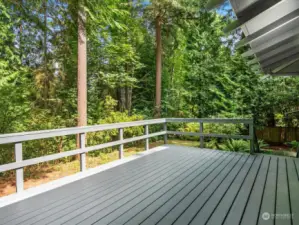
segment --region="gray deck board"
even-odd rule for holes
[[[44,205],[48,205],[57,204],[57,198],[61,201],[67,200],[72,197],[77,195],[79,191],[89,191],[103,186],[106,187],[108,183],[115,183],[119,182],[119,179],[123,179],[123,176],[131,176],[138,173],[146,170],[146,169],[162,165],[165,163],[164,157],[170,159],[170,160],[176,158],[171,152],[167,151],[161,151],[163,152],[154,153],[146,157],[144,157],[136,161],[136,163],[128,163],[124,165],[108,170],[104,173],[100,173],[93,176],[92,178],[90,177],[80,180],[75,183],[64,186],[56,190],[47,192],[47,195],[40,196],[37,198],[31,198],[23,202],[18,203],[17,209],[15,205],[8,206],[0,210],[0,219],[7,218],[11,212],[15,212],[17,210],[21,213],[25,213],[30,211],[34,211],[35,208],[40,208],[41,204],[40,205],[41,200],[48,203]],[[140,170],[136,171],[136,167],[140,166]],[[28,210],[28,204],[33,206]],[[183,154],[180,155],[180,151],[178,151],[179,156],[183,157]],[[96,180],[100,179],[102,181],[100,183]],[[108,175],[113,173],[113,177]]]
[[[219,160],[223,160],[225,156],[224,154],[219,154],[217,155],[213,155],[209,160],[204,163],[200,170],[197,170],[194,174],[186,183],[182,183],[174,188],[165,193],[161,197],[160,195],[155,198],[151,198],[150,201],[144,201],[137,205],[133,208],[126,212],[122,214],[110,222],[110,224],[114,224],[116,225],[122,222],[125,224],[140,224],[149,217],[155,212],[159,210],[165,204],[172,201],[177,201],[183,198],[183,194],[187,191],[193,188],[200,182],[202,182],[207,175],[209,173],[216,167]]]
[[[97,224],[103,224],[107,223],[112,224],[118,224],[122,222],[126,222],[130,219],[127,217],[133,217],[146,207],[157,200],[165,201],[169,198],[168,196],[174,195],[180,190],[193,181],[211,165],[211,164],[222,156],[222,154],[214,154],[204,159],[204,164],[199,164],[191,168],[186,175],[180,176],[180,179],[172,185],[165,185],[161,188],[150,195],[148,195],[145,199],[141,199],[136,202],[132,204],[132,202],[129,204],[117,209],[114,213],[107,216],[98,220],[97,219]],[[129,223],[132,224],[132,222]]]
[[[220,202],[222,198],[226,193],[229,188],[233,183],[237,177],[244,167],[248,159],[248,156],[243,156],[239,162],[222,182],[214,191],[210,191],[210,195],[209,196],[206,200],[207,201],[203,202],[201,207],[197,207],[200,205],[196,204],[195,205],[195,210],[197,210],[196,214],[193,216],[190,222],[191,225],[196,225],[205,224],[208,220],[215,207]],[[197,201],[200,201],[200,198],[198,198]]]
[[[227,192],[215,207],[213,211],[209,212],[209,216],[210,216],[206,223],[208,225],[222,224],[231,207],[243,184],[250,170],[251,169],[255,159],[255,157],[251,157],[247,160],[246,164],[242,170],[238,175],[236,179],[231,186],[227,191]]]
[[[230,176],[231,172],[234,173],[240,169],[244,162],[239,163],[247,156],[238,156],[238,159],[233,160],[228,166],[224,168],[218,176],[209,185],[200,195],[196,196],[196,197],[193,202],[189,205],[175,222],[176,225],[181,224],[185,221],[189,224],[190,224],[192,220],[196,217],[198,211],[202,209],[207,202],[208,202],[210,198],[223,183],[226,179],[231,177]],[[229,178],[228,182],[229,184],[230,179]]]
[[[230,209],[230,210],[225,219],[224,222],[225,225],[239,225],[241,221],[243,214],[244,209],[245,211],[247,201],[249,197],[260,167],[262,162],[263,158],[262,156],[258,156],[253,165],[245,181],[242,186],[240,191],[235,199],[233,204]]]
[[[134,180],[124,184],[119,184],[117,189],[109,190],[103,193],[99,190],[95,190],[97,191],[83,195],[81,199],[78,193],[77,198],[73,199],[58,207],[52,207],[49,211],[47,208],[40,213],[34,216],[33,218],[31,214],[28,220],[22,221],[22,225],[31,224],[39,221],[45,224],[52,223],[59,218],[62,223],[74,218],[76,221],[75,215],[79,215],[82,211],[84,212],[92,208],[95,209],[98,203],[102,203],[100,207],[104,208],[107,205],[112,202],[122,198],[124,194],[125,195],[132,192],[134,190],[136,190],[149,182],[153,181],[157,182],[168,176],[167,173],[175,168],[175,164],[181,160],[183,161],[183,165],[187,165],[191,160],[193,160],[192,156],[194,153],[190,152],[190,154],[183,155],[177,159],[166,162],[157,168],[155,168],[150,171],[146,171],[143,173],[138,175]],[[88,211],[89,213],[92,211]],[[9,224],[13,225],[12,223]]]
[[[173,224],[179,220],[181,215],[185,213],[186,211],[192,204],[197,198],[199,196],[208,188],[213,181],[219,182],[218,176],[223,177],[221,176],[225,176],[241,157],[242,156],[236,155],[235,155],[225,159],[221,165],[214,170],[212,174],[202,183],[195,189],[192,191],[180,202],[169,212],[167,214],[164,218],[157,223],[158,224],[162,225],[163,224]],[[192,211],[191,210],[190,214],[194,212]]]
[[[286,160],[287,166],[288,179],[289,187],[289,194],[291,205],[291,211],[293,222],[294,225],[297,224],[299,224],[299,198],[297,197],[298,195],[298,183],[297,179],[296,181],[297,175],[295,168],[294,160],[292,159],[288,159]]]
[[[291,158],[258,155],[252,156],[245,154],[177,146],[170,146],[170,149],[152,154],[53,190],[7,206],[0,209],[0,224],[6,225],[51,224],[56,225],[60,224],[137,225],[207,225],[238,225],[271,225],[292,225],[299,224],[299,181],[298,176],[299,160]],[[273,217],[267,219],[262,218],[265,211]]]
[[[215,160],[215,164],[214,162],[211,167],[199,176],[197,180],[196,180],[192,183],[186,186],[183,190],[179,191],[176,195],[165,201],[161,201],[161,198],[158,203],[158,207],[153,206],[143,211],[135,217],[130,220],[131,221],[125,221],[129,224],[144,224],[142,225],[151,224],[155,224],[157,223],[164,218],[167,214],[169,212],[173,209],[181,202],[193,191],[199,187],[202,183],[206,182],[206,181],[210,174],[216,173],[215,172],[215,170],[222,170],[217,167],[221,167],[223,162],[227,157],[231,156],[229,154],[225,154],[222,159],[218,160]],[[153,211],[150,210],[152,209]]]
[[[273,215],[275,212],[276,192],[277,175],[277,171],[278,159],[273,157],[272,156],[270,161],[269,168],[269,169],[265,186],[262,202],[260,209],[260,214],[258,220],[258,225],[274,225],[274,220],[270,218],[268,219],[263,219],[263,215],[264,213],[268,213],[269,215]]]
[[[271,157],[265,156],[263,159],[262,164],[260,168],[256,179],[250,196],[247,202],[241,222],[241,224],[248,225],[254,225],[258,222],[260,206],[261,205],[264,192],[262,191],[264,190],[267,178],[269,166],[269,164]]]
[[[286,214],[290,215],[290,205],[288,191],[288,185],[286,169],[286,162],[284,158],[279,158],[278,161],[278,168],[277,181],[276,202],[276,209],[275,213],[278,215],[275,219],[275,224],[278,225],[291,225],[291,219],[289,218],[284,218],[284,214]]]
[[[68,205],[75,205],[79,202],[89,197],[95,197],[95,193],[100,193],[104,195],[108,193],[115,189],[119,189],[124,183],[120,182],[116,179],[117,183],[116,187],[114,189],[109,182],[104,185],[102,189],[99,186],[103,183],[97,181],[98,185],[92,186],[92,190],[88,189],[82,193],[77,187],[78,183],[75,181],[76,185],[72,184],[68,185],[69,190],[73,190],[71,189],[74,188],[78,191],[75,195],[71,195],[69,198],[65,198],[61,201],[57,201],[52,204],[48,204],[35,210],[28,212],[22,212],[15,216],[15,220],[7,220],[11,218],[6,218],[2,220],[4,225],[6,222],[10,222],[7,224],[18,224],[21,220],[24,225],[24,223],[32,221],[32,219],[44,218],[47,214],[51,214],[62,209],[65,210],[59,213],[65,213]],[[167,154],[166,157],[169,157],[169,162],[162,161],[157,164],[152,165],[147,169],[155,167],[150,172],[146,170],[141,171],[143,166],[138,163],[134,169],[135,170],[139,171],[139,173],[136,173],[136,176],[132,176],[130,172],[126,178],[129,180],[122,180],[126,183],[130,183],[133,179],[137,179],[145,175],[149,176],[154,174],[159,171],[169,167],[173,163],[172,159],[176,159]],[[101,177],[94,176],[92,180],[89,178],[85,179],[85,185],[102,178],[103,178],[104,180],[105,176]],[[116,178],[119,170],[112,169],[113,173],[103,173],[107,176],[112,176],[116,175]],[[189,153],[184,155],[178,152],[178,157],[184,160],[188,157]],[[37,198],[40,202],[47,202],[47,198],[42,195]],[[28,204],[33,205],[35,204],[31,202],[32,198],[28,200]],[[53,192],[60,194],[59,190],[54,190]],[[67,195],[67,192],[64,190],[61,191]],[[138,167],[138,166],[140,166],[140,171]],[[129,166],[130,164],[125,165]],[[202,154],[206,154],[205,152]],[[164,151],[163,154],[164,157]]]
[[[182,173],[174,179],[171,179],[171,181],[166,183],[162,182],[157,185],[148,192],[143,193],[138,199],[133,199],[126,204],[118,207],[108,214],[102,214],[97,213],[94,219],[96,224],[104,224],[111,223],[118,216],[126,212],[128,212],[134,209],[134,207],[138,208],[140,207],[139,203],[144,202],[147,206],[152,199],[162,198],[164,194],[170,192],[177,187],[180,188],[186,185],[186,183],[193,179],[198,173],[202,171],[202,166],[208,161],[206,157],[203,164],[196,163],[195,165],[191,165]],[[212,158],[215,159],[215,157]]]
[[[122,197],[118,199],[113,198],[110,202],[105,202],[106,204],[101,203],[103,202],[97,202],[95,207],[92,208],[87,211],[83,212],[80,209],[80,213],[75,217],[65,223],[68,224],[74,224],[74,222],[79,222],[83,224],[91,224],[96,222],[102,217],[109,215],[109,213],[117,209],[125,204],[128,205],[133,204],[138,201],[142,200],[152,193],[157,191],[160,188],[168,184],[172,185],[180,179],[180,176],[186,174],[194,166],[199,162],[192,157],[189,161],[183,161],[180,165],[175,165],[169,170],[164,172],[162,176],[161,175],[151,180],[147,180],[147,181],[143,183],[139,183],[137,187],[136,186],[127,193],[122,193]]]
[[[137,181],[133,184],[131,183],[128,188],[124,189],[127,191],[119,191],[120,194],[117,197],[114,193],[110,193],[108,196],[112,196],[108,200],[94,201],[90,204],[82,204],[83,207],[78,207],[78,209],[69,214],[65,218],[61,218],[56,222],[60,223],[62,221],[67,223],[65,224],[74,224],[74,222],[80,222],[86,220],[92,220],[93,216],[97,216],[99,214],[107,214],[115,208],[123,204],[128,203],[132,198],[137,199],[142,197],[144,193],[148,193],[154,188],[164,183],[171,181],[183,171],[188,170],[191,166],[195,164],[196,162],[192,156],[188,160],[184,160],[180,163],[175,163],[170,166],[167,170],[163,170],[159,173],[149,179],[145,178],[141,181]]]

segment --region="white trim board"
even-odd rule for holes
[[[89,169],[83,172],[81,172],[56,180],[50,182],[45,184],[40,185],[36,187],[33,187],[23,191],[22,193],[18,193],[13,194],[0,198],[0,208],[26,199],[37,195],[71,183],[76,181],[96,174],[107,170],[115,167],[129,162],[143,157],[151,154],[157,152],[169,149],[169,146],[166,145],[162,146],[156,147],[147,151],[118,160],[105,164],[95,168]]]

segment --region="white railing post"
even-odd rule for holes
[[[148,151],[149,149],[149,138],[146,138],[145,141],[145,151]],[[144,134],[147,135],[149,134],[149,127],[150,126],[146,125],[144,127]]]
[[[16,192],[19,193],[23,191],[24,189],[24,170],[23,168],[20,168],[16,169]],[[17,162],[21,162],[23,160],[22,147],[22,143],[15,143],[15,161]]]
[[[86,153],[81,153],[80,156],[80,171],[82,172],[86,170]],[[82,134],[79,134],[80,145],[80,149],[82,149],[82,150],[86,148],[86,138],[85,133],[80,133]]]
[[[250,143],[250,154],[254,154],[254,130],[253,123],[250,123],[249,125],[249,129]]]
[[[119,149],[119,159],[125,158],[124,157],[124,145],[122,144],[120,144]],[[119,140],[122,141],[123,139],[123,128],[119,128]]]
[[[166,121],[163,125],[164,130],[166,133],[165,135],[164,133],[164,144],[167,144],[167,122]]]
[[[200,136],[200,148],[204,148],[204,137],[202,136]],[[203,122],[200,122],[200,134],[203,134],[204,129],[203,124]]]

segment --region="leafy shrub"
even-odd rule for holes
[[[204,125],[204,133],[225,134],[239,134],[243,132],[243,130],[246,130],[244,126],[241,124],[219,124],[207,123],[205,124]],[[181,132],[189,132],[198,133],[200,127],[199,123],[173,123],[168,125],[168,130],[177,130]],[[191,137],[186,135],[182,135],[178,138],[185,140],[197,140],[200,138],[196,137]],[[211,144],[212,145],[216,143],[215,139]],[[207,138],[204,139],[208,140],[212,140],[212,137],[211,139]],[[218,140],[221,142],[221,139]]]
[[[90,146],[114,141],[118,140],[118,137],[119,133],[117,129],[114,129],[110,130],[99,132],[88,133],[87,138],[87,145]],[[136,121],[143,120],[143,116],[141,115],[136,115],[128,116],[128,112],[111,112],[107,117],[98,121],[98,124],[108,124],[126,122]],[[139,126],[137,127],[133,127],[125,128],[124,131],[124,138],[128,138],[132,137],[141,136],[144,134],[144,128],[143,126]],[[91,152],[90,155],[97,155],[100,153],[98,152]],[[110,152],[112,150],[107,148],[106,152]]]
[[[207,123],[205,124],[204,125],[204,133],[208,133],[227,134],[237,134],[241,132],[244,128],[242,125],[236,124],[217,124]],[[173,128],[178,127],[178,130],[184,132],[199,132],[199,123],[177,123],[175,127],[174,125],[170,126],[171,127]]]
[[[218,140],[216,138],[212,138],[212,139],[209,140],[211,141],[206,141],[205,143],[205,147],[211,149],[219,150],[220,148]]]
[[[234,140],[230,139],[226,141],[221,146],[221,150],[224,150],[236,152],[248,152],[250,148],[250,143],[248,141],[240,140]]]
[[[299,142],[295,141],[293,141],[288,143],[287,143],[290,147],[292,150],[297,150],[297,149],[299,146]]]
[[[185,123],[183,126],[183,127],[178,128],[178,131],[183,132],[189,132],[198,133],[199,131],[199,124],[197,123]],[[182,135],[180,138],[184,140],[199,140],[199,138],[197,137],[188,136]]]
[[[243,125],[239,124],[219,124],[207,123],[209,124],[204,124],[204,132],[207,133],[224,134],[238,134],[244,129]]]
[[[262,149],[268,147],[269,147],[269,143],[268,145],[264,140],[259,139],[258,142],[259,148]]]

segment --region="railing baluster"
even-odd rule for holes
[[[24,189],[24,170],[23,168],[20,168],[16,169],[16,192],[19,193],[23,191]],[[22,143],[16,143],[15,146],[15,161],[17,162],[21,162],[23,160],[22,151]]]
[[[119,159],[125,158],[124,157],[124,145],[122,144],[120,144],[119,149]],[[119,140],[122,141],[123,139],[123,128],[120,128],[119,131]]]
[[[82,172],[86,170],[86,153],[81,153],[80,156],[80,171]],[[80,147],[81,149],[85,149],[86,147],[86,138],[85,133],[83,133],[79,134],[80,138],[79,136],[80,140]]]
[[[149,138],[146,138],[145,141],[145,151],[149,150]],[[144,127],[144,134],[147,135],[149,134],[149,127],[150,126],[146,125]]]
[[[204,148],[204,137],[202,136],[200,136],[200,148]],[[204,131],[203,122],[200,122],[200,132],[202,135]]]
[[[166,121],[163,125],[164,130],[166,133],[164,136],[164,144],[167,144],[167,123]]]

